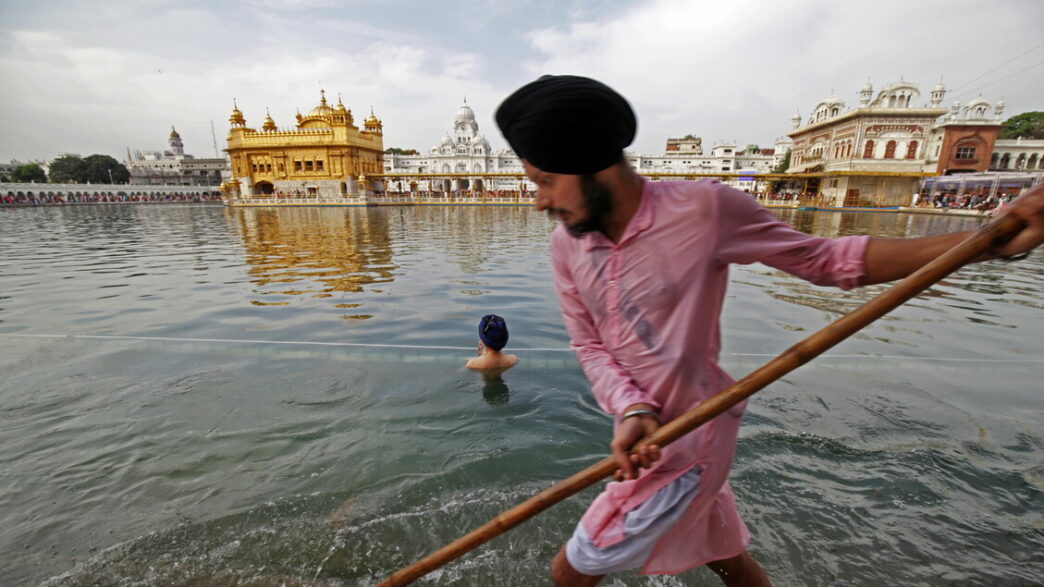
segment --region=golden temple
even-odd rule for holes
[[[229,121],[231,126],[227,139],[227,151],[231,164],[232,178],[221,186],[226,202],[233,205],[240,202],[281,196],[321,201],[336,201],[362,196],[382,186],[367,179],[366,175],[379,176],[383,170],[383,127],[372,111],[361,129],[355,125],[351,110],[347,109],[339,97],[335,107],[328,104],[324,91],[320,90],[320,103],[306,115],[296,114],[296,129],[279,129],[267,111],[260,131],[248,127],[245,118],[235,102]]]

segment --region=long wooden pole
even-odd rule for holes
[[[816,357],[987,251],[1008,241],[1024,227],[1024,223],[1009,214],[980,229],[958,245],[858,308],[791,347],[783,353],[721,392],[661,427],[653,434],[641,441],[637,446],[656,444],[663,447],[685,435],[786,374]],[[377,587],[388,587],[404,585],[455,559],[565,499],[611,475],[618,468],[613,458],[608,457],[560,482],[501,514],[476,529],[414,563],[390,575]]]

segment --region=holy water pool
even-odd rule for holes
[[[547,239],[553,225],[545,216],[520,208],[223,209],[216,206],[104,206],[3,210],[0,218],[0,495],[0,568],[5,584],[327,583],[370,584],[605,455],[610,423],[586,393],[586,381],[569,352],[549,279]],[[972,265],[755,397],[748,406],[731,480],[743,515],[754,536],[750,549],[778,584],[1035,584],[1044,573],[1044,401],[1041,394],[1044,254],[1038,252],[1023,262]],[[816,287],[761,265],[734,267],[723,319],[723,366],[737,378],[881,290],[879,286],[848,292]],[[546,585],[548,562],[595,493],[592,488],[429,576],[430,585]],[[980,220],[945,216],[776,212],[806,233],[912,236],[978,227]],[[492,311],[507,317],[520,365],[489,386],[460,367],[473,350],[477,318]],[[695,569],[670,580],[619,574],[604,584],[717,585],[710,572]]]

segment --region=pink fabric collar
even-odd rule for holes
[[[652,197],[649,180],[644,177],[640,177],[642,184],[641,200],[638,209],[630,220],[619,243],[614,243],[599,231],[586,234],[580,241],[585,251],[589,251],[597,247],[610,247],[621,245],[635,237],[652,226],[654,219],[654,207],[650,201]]]

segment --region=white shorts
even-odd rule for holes
[[[577,526],[565,549],[566,558],[574,569],[583,574],[595,576],[642,567],[658,540],[685,512],[697,492],[700,473],[699,467],[695,467],[662,488],[638,507],[625,514],[622,541],[605,548],[596,547],[581,522]]]

